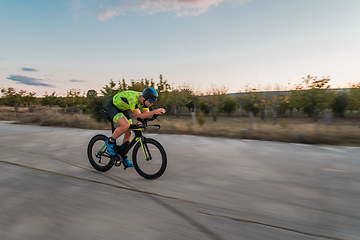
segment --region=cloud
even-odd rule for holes
[[[22,71],[35,72],[39,70],[32,68],[21,68]]]
[[[232,0],[143,0],[141,6],[141,8],[151,14],[159,12],[164,12],[168,11],[175,12],[177,16],[194,16],[199,15],[207,11],[209,7],[218,6],[222,3],[227,2],[234,2],[245,3],[247,0],[236,1]]]
[[[129,12],[143,12],[146,14],[153,14],[161,12],[174,12],[178,17],[183,16],[194,16],[199,15],[207,11],[210,7],[214,6],[218,6],[226,2],[238,4],[243,4],[252,0],[139,0],[127,1],[123,0],[114,2],[113,0],[97,0],[91,1],[92,5],[87,1],[83,0],[73,0],[74,11],[81,11],[94,14],[101,21],[105,21],[114,17],[114,16],[126,14],[124,13]]]
[[[50,84],[42,83],[43,80],[41,79],[37,79],[35,78],[18,75],[10,75],[7,79],[17,82],[17,84],[21,84],[37,86],[54,87],[56,86]]]
[[[70,82],[74,82],[72,83],[77,82],[88,82],[86,80],[82,80],[72,79],[70,80],[68,81]]]
[[[110,19],[114,16],[118,15],[118,12],[114,10],[108,9],[104,9],[106,10],[103,10],[97,13],[97,18],[102,21],[104,21],[108,19]]]

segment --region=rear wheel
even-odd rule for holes
[[[103,135],[95,135],[90,141],[88,145],[87,154],[88,152],[88,158],[92,166],[97,170],[103,172],[110,170],[113,166],[113,161],[112,161],[110,153],[108,153],[107,148],[105,144],[105,142],[108,138],[107,136]]]
[[[153,139],[148,138],[144,138],[143,147],[139,141],[135,146],[133,150],[132,158],[135,169],[138,173],[138,174],[146,179],[150,179],[151,180],[159,178],[164,172],[166,168],[167,164],[167,158],[166,153],[164,149],[160,143]]]

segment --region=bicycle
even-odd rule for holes
[[[131,142],[127,141],[120,145],[115,145],[115,150],[117,154],[114,156],[108,152],[105,142],[108,138],[107,136],[100,134],[94,136],[89,142],[87,152],[90,163],[95,169],[101,172],[105,172],[111,169],[114,165],[118,167],[122,164],[124,164],[124,170],[128,167],[123,162],[124,157],[131,149],[133,146],[132,156],[133,164],[138,174],[144,178],[152,180],[160,177],[165,171],[167,164],[167,158],[166,153],[162,145],[157,140],[143,136],[143,131],[145,131],[147,127],[151,126],[156,127],[158,131],[160,129],[160,125],[148,125],[148,121],[152,121],[156,119],[158,115],[154,115],[151,118],[143,119],[138,118],[138,123],[130,125],[129,130],[133,131],[135,135]],[[111,124],[112,132],[115,130],[114,124],[105,110],[99,110]]]

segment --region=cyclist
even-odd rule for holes
[[[155,114],[159,115],[165,113],[165,109],[160,108],[150,111],[149,112],[149,108],[156,102],[158,95],[157,91],[153,88],[149,87],[143,90],[143,92],[138,92],[129,90],[118,93],[110,99],[106,106],[106,110],[109,116],[115,123],[119,124],[119,127],[115,129],[111,137],[105,142],[108,150],[111,155],[116,155],[114,148],[116,139],[125,133],[124,137],[123,142],[131,141],[131,137],[132,131],[128,129],[132,121],[129,112],[131,110],[137,118],[141,118],[143,119],[148,118]],[[124,158],[124,164],[128,167],[133,167],[133,165],[130,161],[127,155],[125,160]],[[144,111],[141,114],[140,108]]]

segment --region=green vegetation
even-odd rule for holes
[[[197,93],[187,84],[173,88],[161,74],[158,84],[153,79],[131,80],[129,85],[124,79],[115,83],[113,79],[99,91],[92,89],[83,94],[78,89],[71,89],[63,96],[58,96],[55,92],[39,97],[35,97],[36,93],[23,90],[17,91],[13,88],[1,89],[2,95],[0,99],[0,120],[11,120],[25,124],[35,124],[51,126],[90,128],[108,128],[108,123],[102,122],[104,118],[99,114],[99,110],[104,108],[106,103],[112,96],[121,91],[128,90],[142,91],[145,87],[154,87],[159,93],[159,98],[154,108],[163,107],[167,110],[166,115],[160,118],[163,133],[189,134],[211,136],[255,139],[311,143],[353,145],[360,146],[360,130],[359,126],[360,112],[360,84],[354,84],[345,89],[331,89],[329,84],[330,78],[305,77],[300,84],[290,89],[284,89],[278,88],[274,91],[261,91],[260,87],[247,87],[246,91],[235,94],[228,94],[227,88],[214,86],[209,90],[203,93]],[[190,117],[194,110],[196,114],[196,121]],[[254,121],[247,116],[251,115],[255,116]]]

